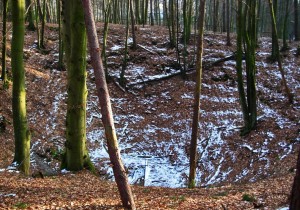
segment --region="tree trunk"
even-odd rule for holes
[[[137,24],[140,24],[141,23],[140,12],[140,0],[135,0],[135,16]]]
[[[276,42],[275,31],[274,25],[272,23],[272,44],[271,59],[272,61],[276,61],[278,58],[279,54],[276,53],[279,52],[279,49],[276,48],[279,46],[277,46],[275,42]],[[274,15],[275,21],[275,25],[277,25],[277,0],[272,0],[273,7],[272,8],[272,12],[270,9],[271,18],[273,18]],[[272,19],[270,20],[273,21]],[[277,34],[277,31],[276,32]]]
[[[128,0],[127,3],[127,10],[126,21],[126,25],[125,42],[124,57],[123,59],[121,73],[120,71],[119,83],[123,88],[126,87],[126,83],[125,72],[127,67],[128,53],[128,46],[129,28],[129,12],[130,8],[129,3],[130,5],[130,0]]]
[[[103,41],[103,48],[101,56],[102,57],[104,61],[105,75],[105,76],[107,80],[109,76],[107,66],[107,62],[106,51],[107,41],[109,25],[111,12],[111,1],[109,0],[108,1],[105,5],[103,3],[104,17],[104,24]],[[106,8],[104,7],[106,4]]]
[[[171,28],[171,32],[170,47],[172,47],[172,48],[176,46],[177,41],[176,40],[176,20],[175,11],[174,0],[169,0],[169,20],[168,20],[170,23]]]
[[[299,41],[300,40],[299,27],[299,9],[298,0],[294,0],[294,29],[295,41]]]
[[[18,169],[24,173],[25,175],[29,175],[30,159],[30,132],[27,124],[26,105],[25,75],[23,59],[24,33],[25,35],[25,18],[24,20],[25,12],[25,0],[13,0],[12,3],[12,16],[13,28],[11,52],[11,61],[13,76],[13,87],[12,98],[13,118],[14,134],[15,142],[15,151],[14,162],[18,165]]]
[[[284,51],[288,50],[289,48],[287,40],[287,36],[288,24],[289,12],[289,8],[290,0],[286,0],[285,9],[285,13],[283,27],[283,45],[281,50]]]
[[[213,20],[213,31],[214,33],[217,32],[218,28],[218,24],[219,8],[219,0],[214,0],[213,3],[214,3],[214,7]]]
[[[154,20],[153,7],[153,0],[150,0],[150,23],[152,27],[154,24]]]
[[[30,0],[26,0],[26,7],[28,12],[27,13],[28,26],[27,29],[31,31],[34,31],[35,29],[34,21],[33,8],[32,10],[33,6],[32,1]]]
[[[45,49],[44,39],[45,29],[46,13],[46,0],[43,0],[43,10],[41,22],[42,26],[41,24],[41,34],[40,39],[41,37],[40,46],[43,49]]]
[[[36,24],[37,40],[38,44],[37,42],[37,48],[39,49],[41,48],[40,37],[40,32],[39,21],[39,17],[38,13],[39,15],[38,3],[36,3],[35,6],[35,14],[36,12],[35,19]],[[39,2],[38,0],[37,2]]]
[[[292,189],[291,196],[290,204],[289,209],[292,210],[299,210],[300,208],[300,151],[298,151],[298,157],[296,169],[296,175],[295,175]]]
[[[94,70],[96,86],[98,92],[98,96],[101,109],[102,119],[103,124],[105,129],[105,133],[107,141],[108,151],[112,165],[116,182],[119,190],[122,202],[124,208],[132,209],[136,209],[134,202],[133,197],[126,173],[123,164],[121,160],[114,124],[109,94],[105,78],[105,75],[101,59],[100,50],[91,6],[90,0],[82,0],[85,14],[85,19],[87,30],[91,59]]]
[[[272,27],[274,30],[274,41],[273,39],[275,50],[276,48],[275,56],[278,63],[279,69],[282,77],[282,81],[285,89],[286,94],[288,98],[289,103],[293,103],[293,95],[292,95],[288,86],[285,78],[285,74],[282,65],[282,61],[280,55],[279,49],[278,36],[276,24],[275,20],[274,5],[272,4],[272,0],[269,0],[269,5],[271,13],[272,21]]]
[[[59,28],[59,54],[58,69],[62,70],[64,69],[63,54],[64,56],[63,45],[62,31],[61,16],[61,0],[57,0],[57,20]]]
[[[7,49],[7,14],[8,0],[3,0],[3,20],[2,37],[2,73],[1,78],[3,82],[3,87],[6,88],[7,88],[8,83],[7,82],[7,76],[6,61],[7,55],[6,57]]]
[[[230,6],[230,0],[226,0],[226,11],[227,9],[226,18],[227,34],[227,46],[231,46],[230,31],[230,24],[231,26],[230,21],[230,17],[231,13]]]
[[[201,88],[202,70],[202,66],[203,44],[204,25],[205,13],[205,5],[206,1],[205,0],[201,0],[200,7],[199,25],[198,50],[197,54],[196,71],[196,85],[194,95],[193,121],[192,126],[192,132],[190,150],[190,167],[189,180],[188,187],[190,188],[194,188],[196,184],[195,181],[196,174],[197,160],[197,146],[198,132],[198,128],[200,109],[200,102]]]
[[[66,52],[67,66],[67,80],[68,94],[67,105],[66,128],[66,149],[62,164],[62,168],[66,168],[67,170],[76,171],[86,168],[93,170],[93,166],[91,163],[86,146],[86,102],[87,94],[86,79],[87,75],[86,70],[86,33],[84,19],[84,15],[81,0],[63,0],[63,6],[64,14],[67,14],[64,18],[65,26],[65,40],[68,40],[68,46],[71,48]]]
[[[132,48],[133,50],[137,49],[136,33],[135,32],[135,19],[134,15],[132,1],[134,0],[130,0],[129,3],[130,10],[131,24],[132,37],[133,41]]]

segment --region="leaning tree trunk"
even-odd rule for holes
[[[2,37],[2,73],[1,78],[3,82],[3,87],[6,88],[7,86],[7,80],[6,63],[6,59],[7,45],[6,47],[7,41],[7,14],[8,0],[3,0],[3,20]]]
[[[82,0],[85,14],[85,19],[87,30],[89,45],[91,59],[94,70],[96,86],[98,92],[98,96],[101,109],[102,119],[103,124],[105,129],[105,133],[107,141],[108,151],[112,165],[115,178],[120,194],[120,195],[124,208],[132,209],[136,209],[131,190],[125,169],[121,160],[114,123],[109,94],[108,89],[105,78],[105,73],[103,67],[101,58],[101,54],[97,36],[96,29],[93,16],[91,4],[90,0]]]
[[[297,167],[296,170],[296,175],[295,175],[292,189],[291,196],[290,204],[289,209],[292,210],[299,210],[300,208],[300,150],[298,153]]]
[[[13,90],[12,97],[13,119],[14,134],[15,144],[15,151],[14,162],[17,164],[20,171],[24,172],[25,175],[29,175],[30,157],[30,132],[27,124],[26,107],[25,75],[23,59],[24,33],[25,35],[25,0],[13,0],[12,3],[12,18],[13,28],[11,52],[11,61],[13,76]]]
[[[65,35],[65,39],[68,44],[69,49],[66,53],[67,65],[67,80],[68,94],[67,105],[66,128],[66,143],[65,145],[66,149],[62,163],[62,167],[72,171],[77,171],[86,168],[93,170],[93,166],[91,163],[86,146],[86,102],[87,94],[86,79],[87,75],[86,70],[86,50],[87,46],[86,39],[86,33],[84,19],[84,15],[81,0],[65,0],[63,3],[63,10],[66,15],[64,18]]]
[[[198,130],[198,126],[200,110],[200,102],[201,88],[202,70],[202,66],[203,44],[204,25],[205,13],[205,5],[206,1],[205,0],[201,0],[200,3],[199,30],[198,45],[197,59],[196,66],[197,77],[196,75],[196,85],[194,95],[194,104],[193,115],[192,132],[190,150],[190,167],[189,180],[188,187],[190,188],[194,188],[195,186],[196,169],[197,165],[197,148]]]
[[[293,103],[293,96],[291,93],[286,81],[285,76],[285,75],[282,64],[282,60],[280,56],[279,45],[278,40],[278,36],[276,22],[275,23],[276,17],[275,19],[274,5],[272,4],[272,0],[269,0],[269,5],[271,13],[272,23],[272,27],[274,31],[273,32],[274,40],[271,42],[274,42],[274,46],[276,50],[274,53],[277,63],[278,61],[278,66],[281,74],[283,85],[285,89],[286,94],[288,98],[289,103]]]
[[[272,23],[272,46],[271,55],[270,57],[272,61],[276,61],[279,55],[279,54],[276,53],[280,51],[276,48],[278,47],[275,42],[276,42],[275,31],[274,25]],[[278,3],[277,5],[277,0],[272,0],[272,12],[270,9],[271,18],[273,18],[274,15],[275,21],[275,26],[277,22],[276,17],[277,19],[277,9]],[[273,21],[272,19],[270,20]]]

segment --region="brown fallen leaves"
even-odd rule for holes
[[[87,171],[80,172],[75,174],[66,174],[57,176],[41,178],[28,178],[16,173],[4,171],[0,173],[0,209],[104,209],[122,209],[117,188],[115,183],[103,180]],[[260,207],[272,209],[276,207],[287,205],[293,174],[283,177],[270,179],[254,183],[243,185],[230,185],[219,187],[198,188],[194,189],[180,188],[175,189],[169,188],[149,187],[133,186],[133,190],[136,203],[138,209],[252,209],[256,207]]]

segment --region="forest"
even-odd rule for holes
[[[69,0],[0,0],[1,77],[0,84],[0,147],[0,209],[258,209],[300,209],[300,53],[299,0]]]

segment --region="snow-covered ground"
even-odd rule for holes
[[[165,100],[172,100],[171,91],[167,90],[147,97],[140,97],[139,101],[128,97],[116,97],[112,96],[111,100],[114,108],[122,111],[116,111],[114,117],[121,155],[124,164],[128,171],[128,176],[131,183],[143,184],[147,186],[185,187],[189,171],[188,145],[191,137],[191,117],[182,116],[180,112],[162,112],[156,113],[157,109],[156,105]],[[257,177],[265,173],[271,164],[268,158],[268,154],[277,152],[279,161],[283,159],[293,151],[293,144],[282,138],[277,144],[280,149],[276,151],[270,151],[270,146],[277,135],[268,130],[260,131],[259,136],[263,136],[264,140],[262,144],[256,145],[247,144],[247,141],[233,143],[235,147],[230,146],[226,139],[232,135],[237,135],[242,124],[242,114],[238,105],[237,88],[223,83],[209,84],[204,81],[202,85],[203,91],[200,101],[211,105],[210,109],[201,110],[200,135],[198,145],[199,160],[196,180],[199,185],[211,185],[226,181],[230,175],[234,177],[233,181],[238,182],[254,171],[253,164],[257,160],[263,163],[249,181],[255,181]],[[97,96],[90,94],[88,98],[87,137],[88,143],[94,146],[90,149],[91,160],[100,164],[100,170],[106,172],[108,178],[113,179],[113,173],[110,164],[105,141],[104,131],[102,127],[94,125],[100,122],[101,115],[97,109]],[[262,101],[258,101],[258,119],[270,119],[276,123],[280,129],[287,129],[297,126],[294,122],[284,116]],[[66,93],[64,90],[57,94],[52,102],[50,113],[51,118],[47,119],[46,135],[59,139],[64,137],[59,134],[53,132],[57,127],[56,117],[62,114],[61,108],[65,102]],[[126,76],[129,82],[145,81],[167,75],[163,73],[149,76],[145,74],[145,67],[133,64],[128,66]],[[234,166],[228,167],[228,162],[234,164],[239,158],[235,149],[248,151],[253,154],[241,169],[233,175]],[[270,76],[280,84],[281,76],[275,65],[261,61],[257,63],[259,77],[263,68],[268,68]],[[206,49],[204,59],[211,61],[218,60],[220,55],[227,56],[232,53],[219,49]],[[285,100],[283,93],[275,92],[267,87],[259,78],[257,86],[261,92],[273,95],[276,100]],[[286,69],[288,83],[293,83],[295,93],[299,92],[300,85],[299,80],[291,76],[296,67],[289,64]],[[183,92],[177,105],[192,104],[193,91]],[[59,87],[59,76],[62,72],[52,71],[53,78],[46,84],[48,88]],[[148,111],[143,115],[138,112],[122,112],[123,107],[131,107],[133,100],[136,107],[144,108]],[[235,61],[228,61],[221,67],[231,74],[235,74]],[[41,112],[29,118],[31,123],[36,123],[45,113]],[[167,49],[152,47],[146,46],[149,51],[163,51]],[[192,87],[196,86],[194,81],[185,81],[183,85]],[[123,45],[114,45],[110,49],[114,51],[122,49]],[[143,121],[148,120],[149,114],[153,116],[147,125],[142,124]],[[260,51],[257,56],[267,56],[268,52]],[[175,69],[169,69],[168,75],[179,71]],[[191,116],[191,107],[181,107],[188,110],[189,116]],[[119,75],[119,70],[111,73],[114,77]],[[94,84],[89,84],[89,89],[95,89]],[[92,75],[93,70],[89,69],[87,74]],[[218,92],[215,96],[209,91]],[[295,109],[299,111],[300,107],[295,105]],[[217,77],[223,72],[216,72]],[[299,136],[294,141],[300,141]]]

